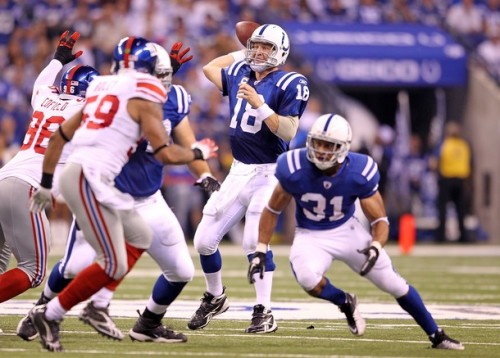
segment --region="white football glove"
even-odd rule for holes
[[[202,154],[202,158],[199,159],[207,160],[208,159],[217,157],[217,153],[218,147],[216,144],[213,140],[208,138],[205,138],[192,144],[191,149],[196,150],[194,149],[198,149]]]
[[[35,190],[30,200],[30,211],[37,213],[39,213],[49,207],[53,208],[54,204],[54,198],[51,192],[51,189],[40,187]]]

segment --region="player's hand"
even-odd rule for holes
[[[195,160],[200,160],[198,159],[205,160],[217,157],[218,146],[216,144],[213,140],[208,138],[205,138],[192,144],[191,148],[195,154]]]
[[[210,195],[211,194],[215,191],[219,190],[221,185],[219,181],[209,174],[207,173],[203,175],[193,184],[196,186],[198,186]]]
[[[260,276],[259,274],[260,279],[263,279],[265,270],[266,254],[267,253],[256,251],[253,255],[248,269],[247,278],[250,284],[252,284],[255,282],[254,278],[254,274],[260,272]]]
[[[365,255],[366,256],[366,260],[362,267],[361,266],[360,275],[364,276],[369,273],[375,264],[379,256],[379,253],[381,249],[381,247],[380,243],[375,241],[370,246],[366,248],[361,250],[356,250],[360,253]]]
[[[190,47],[186,47],[188,48],[182,50],[183,44],[182,42],[176,42],[172,47],[170,53],[171,64],[173,69],[173,75],[177,74],[176,73],[180,68],[183,64],[191,60],[194,57],[191,55],[186,57],[187,53],[190,51]]]
[[[81,33],[75,32],[70,35],[69,31],[65,31],[60,37],[59,41],[58,46],[54,55],[54,59],[58,60],[64,65],[68,63],[81,56],[83,52],[79,51],[74,54],[72,52],[74,45],[79,38]]]
[[[30,200],[30,211],[37,213],[39,213],[49,207],[53,208],[55,200],[51,192],[51,189],[45,188],[40,186],[38,189],[36,189]]]

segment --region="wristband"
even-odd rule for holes
[[[235,62],[236,62],[240,61],[245,60],[245,53],[243,51],[239,50],[240,51],[235,51],[228,54],[231,55],[233,57],[234,61]]]
[[[164,144],[160,146],[153,151],[153,155],[156,155],[159,151],[163,150],[163,149],[168,147],[168,144]]]
[[[372,241],[371,246],[376,248],[379,252],[381,251],[382,247],[381,243],[378,241]]]
[[[47,189],[51,189],[52,187],[53,178],[53,174],[51,174],[43,172],[42,175],[40,186]]]
[[[257,252],[266,253],[267,251],[268,245],[264,243],[260,242],[258,242],[256,248],[255,252]]]
[[[258,118],[264,120],[276,113],[265,103],[255,110]]]
[[[58,129],[59,133],[65,142],[69,142],[70,140],[65,134],[62,129],[60,125]]]
[[[272,213],[276,215],[280,215],[281,213],[281,211],[278,211],[273,209],[268,206],[270,205],[266,205],[266,207],[264,207]]]
[[[200,148],[196,148],[192,149],[192,150],[194,154],[194,160],[204,160],[203,153]]]
[[[371,226],[375,225],[377,223],[382,221],[387,223],[388,226],[389,224],[389,222],[387,217],[381,217],[379,218],[378,218],[371,222],[370,225]]]

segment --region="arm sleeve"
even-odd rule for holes
[[[58,74],[64,66],[59,61],[55,60],[51,60],[49,64],[43,69],[36,79],[33,88],[33,92],[31,100],[31,104],[34,108],[35,98],[38,92],[38,87],[43,86],[52,86]]]

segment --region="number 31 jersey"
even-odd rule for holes
[[[290,151],[280,156],[277,163],[276,176],[284,190],[295,198],[296,205],[296,221],[298,227],[314,230],[326,230],[338,227],[354,215],[356,199],[368,198],[376,193],[380,176],[376,162],[370,156],[350,152],[334,177],[325,175],[311,162],[307,158],[307,149],[303,148]]]
[[[44,156],[50,137],[59,127],[63,122],[82,109],[85,103],[85,99],[74,96],[68,96],[61,100],[58,88],[54,86],[48,86],[44,85],[34,89],[33,104],[34,109],[30,123],[19,152],[0,170],[0,179],[8,177],[16,177],[25,181],[34,187],[38,187],[40,179],[42,175],[42,165]],[[59,161],[58,169],[63,165],[71,151],[71,144],[67,144],[64,149]]]

